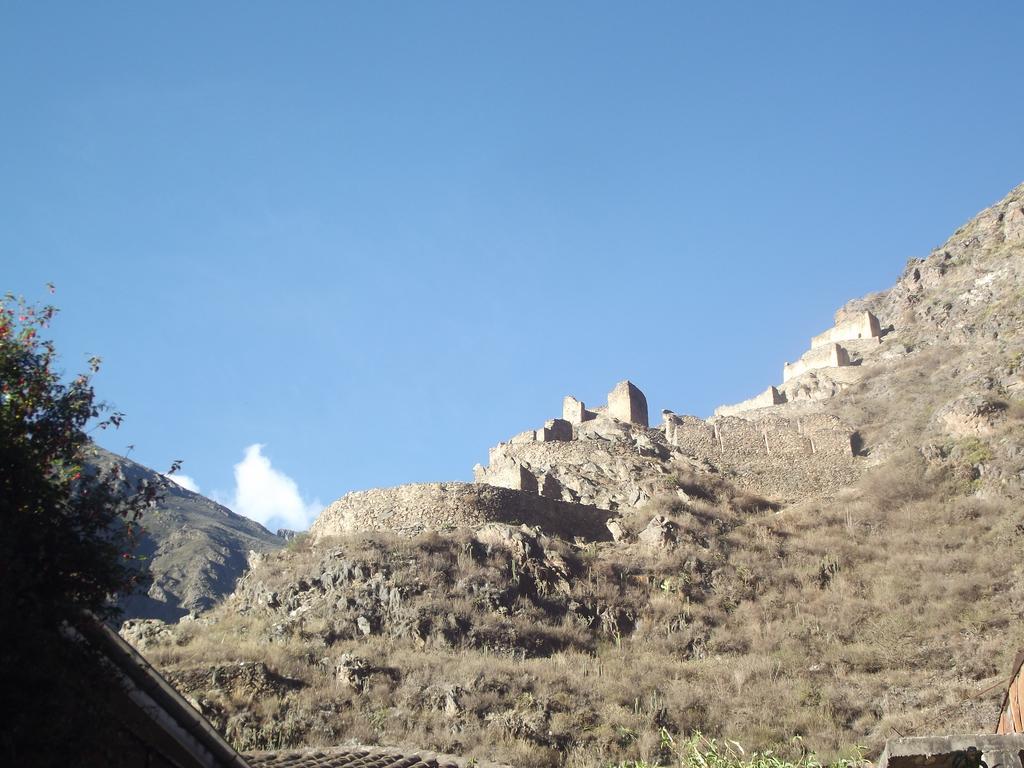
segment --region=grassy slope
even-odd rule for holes
[[[956,246],[920,267],[940,263],[934,284],[920,295],[898,290],[872,300],[883,321],[894,321],[909,354],[879,365],[865,380],[828,403],[828,409],[858,427],[873,467],[854,488],[773,512],[711,477],[679,478],[690,493],[703,486],[705,499],[660,499],[657,508],[680,526],[680,542],[668,551],[614,543],[578,547],[549,539],[546,555],[522,560],[505,549],[480,547],[467,532],[408,541],[386,536],[350,536],[314,550],[300,544],[269,557],[246,578],[238,595],[204,622],[181,625],[174,640],[147,651],[172,676],[250,659],[303,686],[227,687],[194,679],[186,686],[233,741],[246,748],[353,741],[417,745],[525,765],[691,764],[675,747],[696,731],[793,756],[808,748],[828,759],[878,751],[891,735],[993,729],[1002,681],[1024,636],[1020,606],[1024,604],[1024,516],[1020,504],[1024,462],[1024,404],[1018,399],[1022,352],[1017,285],[1008,279],[1005,292],[978,307],[959,300],[979,272],[1021,262],[1021,247],[982,242],[974,263]],[[985,398],[995,411],[990,427],[975,434],[952,433],[939,417],[944,407],[964,394]],[[357,686],[337,670],[346,652],[366,660]],[[324,588],[321,574],[342,569],[347,577]],[[357,628],[360,616],[371,621],[368,637]],[[969,224],[957,234],[966,242],[977,227]],[[653,510],[633,522],[640,529]]]

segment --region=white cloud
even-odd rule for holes
[[[282,527],[297,530],[305,530],[324,507],[317,499],[309,503],[302,498],[295,480],[271,466],[270,460],[261,453],[265,445],[253,444],[246,448],[243,460],[234,466],[235,488],[234,496],[227,504],[232,510],[262,524],[272,531]]]
[[[163,475],[178,485],[187,490],[194,492],[199,493],[200,489],[197,482],[190,476],[179,473]]]

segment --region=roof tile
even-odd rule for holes
[[[395,748],[349,746],[351,747],[315,748],[251,752],[241,753],[252,768],[468,768],[472,766],[479,768],[510,768],[493,763],[472,762],[466,759],[424,751],[402,750]]]

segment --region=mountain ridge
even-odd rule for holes
[[[858,744],[876,753],[891,731],[986,730],[995,722],[999,692],[983,692],[999,680],[1024,636],[1024,523],[1020,515],[1024,470],[1024,184],[972,219],[925,259],[912,259],[891,289],[852,300],[837,311],[836,325],[867,329],[812,335],[804,366],[739,410],[706,420],[666,412],[661,427],[648,428],[645,408],[591,408],[565,400],[562,414],[497,446],[476,485],[506,484],[508,504],[485,517],[443,515],[409,527],[430,505],[384,494],[388,512],[350,494],[325,510],[310,536],[256,559],[224,603],[190,622],[136,624],[129,634],[239,748],[335,744],[341,739],[422,746],[527,766],[608,764],[615,761],[668,759],[667,743],[696,730],[787,755],[806,747],[824,757],[852,754]],[[523,511],[548,502],[592,507],[606,517],[607,535],[551,531]],[[258,662],[265,670],[247,683],[230,670]],[[259,693],[259,707],[241,705]]]
[[[226,507],[170,481],[162,483],[164,489],[154,508],[145,514],[136,551],[150,577],[146,593],[125,596],[119,603],[124,619],[159,619],[172,622],[210,609],[233,590],[238,579],[247,569],[250,551],[265,552],[284,546],[285,541],[256,522],[235,513]],[[159,473],[130,459],[93,445],[87,462],[105,469],[116,465],[132,486],[142,480],[155,484],[163,480]]]

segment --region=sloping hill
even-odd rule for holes
[[[912,260],[893,289],[849,303],[839,318],[870,310],[879,320],[879,337],[854,347],[848,365],[801,371],[754,408],[698,425],[669,413],[661,430],[632,425],[617,432],[596,421],[590,446],[572,440],[499,452],[517,471],[492,473],[559,495],[563,504],[585,501],[613,516],[615,541],[570,540],[497,522],[459,529],[447,524],[413,537],[382,531],[366,535],[338,526],[321,537],[263,557],[241,581],[232,599],[200,619],[171,628],[153,625],[134,637],[240,748],[333,744],[343,740],[426,747],[528,766],[607,765],[626,760],[670,761],[677,740],[695,730],[786,753],[811,748],[827,758],[862,745],[875,754],[891,733],[970,732],[994,728],[1001,682],[1024,633],[1024,185],[971,221],[925,260]],[[805,427],[816,419],[851,430],[830,429],[850,443],[835,475],[831,456]],[[721,425],[751,434],[727,452]],[[560,466],[558,455],[601,453]],[[791,446],[777,464],[773,440]],[[356,497],[342,511],[356,520]],[[784,481],[791,465],[799,483]]]
[[[208,610],[233,590],[236,582],[247,568],[248,552],[253,551],[264,553],[283,547],[285,541],[258,524],[201,495],[171,483],[156,508],[146,513],[142,522],[146,533],[141,537],[138,553],[145,557],[152,581],[146,593],[131,596],[122,601],[123,618],[150,618],[173,622],[188,614]],[[160,475],[149,468],[96,447],[92,462],[105,467],[117,463],[126,477],[133,485],[144,478],[156,483]]]

